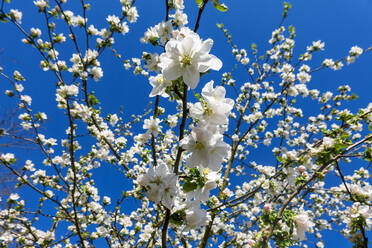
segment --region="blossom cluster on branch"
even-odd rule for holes
[[[23,139],[37,148],[39,160],[32,161],[16,149],[0,153],[0,165],[16,176],[19,190],[0,200],[0,247],[186,247],[288,247],[293,246],[308,247],[305,241],[311,239],[318,248],[324,247],[324,230],[338,230],[358,248],[367,248],[369,244],[368,233],[372,225],[372,189],[368,167],[372,160],[372,103],[353,113],[343,106],[356,98],[348,85],[341,85],[335,92],[312,89],[312,74],[324,69],[339,70],[371,50],[353,46],[347,55],[338,59],[325,58],[319,66],[312,68],[311,59],[326,48],[323,41],[313,41],[300,56],[295,55],[295,28],[281,25],[272,33],[268,41],[270,48],[262,54],[254,43],[248,51],[235,45],[229,32],[222,24],[216,24],[226,38],[238,67],[246,73],[244,82],[231,71],[223,71],[219,80],[217,76],[223,68],[223,61],[213,54],[211,38],[204,39],[198,32],[203,13],[211,6],[222,12],[227,11],[227,6],[217,0],[196,0],[198,15],[193,29],[183,0],[165,0],[165,19],[146,30],[141,40],[152,51],[141,51],[139,58],[125,58],[121,53],[123,49],[115,46],[115,39],[126,39],[132,24],[140,20],[135,1],[120,0],[121,14],[108,14],[101,29],[88,23],[89,9],[95,6],[83,0],[79,1],[79,14],[73,13],[67,0],[34,0],[35,10],[45,19],[46,27],[32,27],[29,32],[23,27],[21,10],[13,9],[9,0],[1,0],[0,20],[12,26],[24,36],[22,42],[39,52],[41,70],[54,76],[56,89],[50,94],[56,102],[56,109],[66,120],[64,136],[50,137],[45,129],[48,114],[34,109],[31,96],[27,94],[26,78],[18,70],[8,74],[7,69],[0,67],[0,76],[11,86],[4,94],[18,104],[21,128],[32,132],[32,138]],[[107,111],[92,90],[97,82],[104,79],[104,68],[100,61],[103,52],[110,52],[122,63],[125,70],[131,71],[153,87],[148,96],[154,101],[141,114],[124,117],[128,113]],[[120,198],[101,194],[103,186],[95,183],[98,168],[112,166],[125,181]],[[33,194],[36,204],[23,199],[24,193]],[[285,2],[283,16],[284,21],[291,6]],[[303,108],[303,103],[312,104],[314,113]],[[1,131],[0,137],[20,138]],[[259,153],[265,153],[266,162],[259,162]],[[67,43],[74,48],[71,54],[64,49]],[[205,74],[216,78],[207,82]]]

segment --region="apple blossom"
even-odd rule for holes
[[[0,76],[4,79],[3,90],[18,110],[6,116],[12,123],[0,121],[0,135],[1,139],[0,168],[14,176],[16,188],[0,200],[0,246],[51,247],[163,247],[278,247],[307,246],[310,241],[317,247],[329,246],[325,230],[338,230],[356,247],[369,247],[368,237],[372,224],[370,173],[367,166],[372,162],[372,103],[350,108],[349,102],[356,99],[349,85],[341,85],[334,90],[326,83],[318,90],[316,72],[322,70],[339,70],[370,52],[371,48],[352,47],[338,58],[322,58],[312,61],[316,51],[325,50],[323,41],[314,41],[307,47],[298,40],[293,26],[284,27],[291,5],[284,2],[283,21],[268,37],[269,47],[253,44],[249,48],[241,48],[222,23],[217,24],[227,42],[232,58],[222,57],[225,64],[234,66],[218,75],[209,71],[222,69],[222,60],[211,54],[213,39],[202,40],[199,32],[215,32],[203,28],[210,6],[224,12],[228,7],[217,0],[197,0],[196,15],[188,15],[192,9],[184,0],[167,0],[162,19],[151,9],[151,27],[134,24],[133,28],[146,30],[140,44],[131,43],[136,35],[120,36],[129,32],[129,26],[138,20],[138,13],[146,13],[137,1],[119,0],[116,13],[108,12],[100,24],[89,10],[95,7],[95,1],[66,4],[67,0],[56,1],[34,0],[35,8],[26,11],[38,13],[45,25],[34,23],[21,24],[23,13],[4,0],[0,13],[2,20],[20,33],[22,45],[34,49],[32,56],[22,49],[31,62],[38,55],[40,70],[48,73],[48,84],[56,99],[54,105],[48,101],[47,86],[37,89],[38,77],[30,87],[23,75],[36,77],[37,73],[0,67]],[[110,92],[109,98],[97,90],[110,88],[105,76],[112,73],[123,82],[137,82],[133,78],[150,83],[149,99],[134,97],[127,99],[127,93],[136,96],[140,91]],[[130,101],[139,104],[153,99],[141,112],[134,114],[125,107],[116,112],[109,108]],[[105,69],[117,59],[126,69],[121,72]],[[24,153],[20,141],[32,145],[32,149]],[[124,96],[107,104],[106,100],[116,94]],[[7,33],[9,46],[13,45],[13,35]],[[301,51],[295,50],[298,45],[306,48]],[[114,88],[128,86],[115,83]],[[245,32],[244,25],[240,25],[241,32]],[[185,25],[196,25],[191,29]],[[99,85],[92,82],[102,80]]]
[[[223,136],[217,132],[215,128],[209,126],[204,123],[199,123],[199,126],[193,129],[190,134],[180,141],[180,145],[187,151],[191,153],[185,163],[190,167],[208,168],[214,171],[220,170],[222,161],[228,154],[227,150],[229,146],[223,140]]]
[[[192,89],[195,89],[200,79],[200,73],[204,73],[211,69],[214,70],[218,70],[222,67],[222,63],[216,56],[209,54],[210,51],[213,45],[213,40],[209,39],[202,41],[199,36],[199,35],[191,31],[184,37],[180,40],[172,39],[165,45],[165,52],[160,57],[160,66],[162,69],[163,76],[168,80],[175,80],[181,76],[186,85]]]
[[[163,163],[161,163],[155,167],[151,166],[148,170],[146,174],[142,175],[138,178],[138,182],[142,185],[148,187],[147,196],[148,198],[156,203],[160,202],[169,209],[173,208],[175,198],[177,194],[177,177],[174,173],[170,173],[167,166]]]

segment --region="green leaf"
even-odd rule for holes
[[[252,43],[251,45],[251,49],[254,50],[256,50],[257,46],[255,43]]]
[[[88,102],[89,100],[90,105],[94,106],[99,103],[98,99],[92,94],[90,94],[89,97]]]
[[[222,23],[216,23],[217,27],[220,29],[222,29],[224,26],[224,24]]]
[[[372,163],[372,148],[369,147],[368,146],[364,152],[364,156],[363,156],[365,160],[371,163]]]
[[[189,181],[185,181],[183,187],[183,191],[186,193],[190,192],[196,189],[197,189],[198,185],[196,182]]]
[[[222,12],[226,12],[228,9],[228,7],[224,4],[219,3],[219,0],[215,0],[213,4],[214,4],[214,7],[218,10]]]
[[[201,102],[203,102],[203,98],[201,97],[199,93],[195,93],[193,90],[193,93],[197,99]]]
[[[290,3],[286,2],[284,2],[283,4],[284,8],[283,15],[284,18],[287,17],[287,14],[290,8],[291,10],[292,6]]]
[[[196,0],[197,5],[200,6],[202,4],[203,0]]]
[[[179,226],[183,224],[183,220],[185,219],[186,215],[186,214],[183,210],[179,210],[177,211],[170,216],[170,223],[174,224]]]
[[[285,9],[289,10],[290,8],[291,10],[292,6],[290,3],[286,2],[283,3],[285,4],[283,4]]]
[[[10,0],[4,0],[8,3],[10,3]]]
[[[186,193],[190,192],[198,188],[202,188],[205,184],[206,183],[206,179],[200,173],[198,169],[196,168],[191,168],[189,171],[188,176],[184,179],[183,190]]]

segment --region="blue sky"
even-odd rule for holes
[[[347,0],[330,1],[320,0],[304,1],[291,1],[292,7],[284,26],[293,25],[297,30],[295,54],[301,54],[312,41],[323,40],[326,44],[326,50],[316,55],[310,65],[319,65],[324,58],[336,59],[347,55],[350,48],[355,45],[366,48],[372,45],[372,2],[368,0],[351,1]],[[199,33],[203,39],[213,38],[215,42],[211,52],[224,61],[224,65],[220,72],[213,72],[206,77],[219,81],[223,72],[232,70],[236,61],[231,55],[231,50],[222,32],[216,28],[216,23],[224,23],[239,48],[250,48],[251,43],[256,43],[261,54],[269,47],[268,40],[273,29],[277,27],[281,19],[282,9],[282,1],[278,0],[225,0],[230,10],[223,14],[208,5],[202,17]],[[49,136],[62,137],[65,132],[64,128],[67,121],[63,113],[55,108],[55,85],[56,81],[50,72],[42,72],[38,65],[40,60],[37,51],[20,42],[22,36],[11,24],[1,24],[2,36],[0,40],[0,65],[8,75],[17,69],[26,77],[25,92],[33,97],[33,109],[46,112],[50,119],[46,124],[44,131]],[[152,88],[143,76],[134,76],[131,71],[125,71],[121,62],[113,57],[111,52],[107,50],[100,60],[104,70],[104,78],[99,83],[91,82],[89,87],[96,92],[105,113],[119,112],[119,105],[124,105],[124,112],[127,117],[134,113],[140,113],[149,102],[148,94]],[[371,94],[372,90],[371,67],[372,56],[368,54],[358,58],[357,62],[337,72],[326,70],[313,75],[312,88],[335,90],[339,84],[349,84],[360,98],[348,107],[353,110],[359,107],[365,107],[372,99]],[[126,58],[141,57],[142,51],[154,52],[153,46],[141,44],[139,41],[147,27],[155,25],[165,18],[164,1],[158,0],[137,0],[136,3],[140,17],[138,23],[130,25],[131,32],[125,36],[117,36],[114,48]],[[103,20],[110,14],[120,14],[120,1],[108,0],[106,1],[91,1],[92,9],[88,14],[88,21],[100,28],[104,27]],[[105,193],[114,192],[119,193],[126,181],[117,174],[116,168],[106,166],[99,174],[96,179],[101,191]],[[44,20],[37,12],[31,1],[14,1],[10,5],[23,11],[23,25],[26,31],[33,27],[40,27],[45,34]],[[185,0],[186,12],[189,16],[189,25],[193,28],[198,10],[194,1]],[[339,235],[332,235],[326,241],[326,247],[333,247],[337,244],[351,248],[351,244]],[[13,107],[14,102],[8,100],[6,96],[0,95],[0,110]],[[24,151],[22,157],[38,160],[34,151]],[[9,83],[0,78],[0,93],[9,88]],[[71,45],[66,44],[61,52],[66,51],[66,61],[70,58]],[[234,75],[237,82],[248,82],[246,75]],[[311,106],[305,106],[304,111],[311,111]],[[75,4],[70,0],[69,6],[73,9]],[[167,104],[165,99],[162,103]]]

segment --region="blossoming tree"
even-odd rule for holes
[[[213,7],[223,12],[228,8],[217,0],[196,0],[198,14],[195,23],[190,27],[183,0],[165,0],[165,18],[147,29],[141,40],[151,52],[143,52],[141,58],[125,59],[113,46],[115,39],[125,39],[131,24],[137,21],[138,15],[134,0],[120,0],[121,15],[108,15],[106,27],[99,29],[87,21],[91,5],[84,0],[80,0],[79,14],[69,10],[67,0],[34,0],[35,11],[45,17],[46,27],[27,30],[22,27],[22,11],[13,8],[9,0],[1,0],[0,19],[8,25],[13,25],[24,37],[22,42],[36,50],[40,56],[40,67],[55,77],[56,87],[55,93],[57,110],[67,118],[65,137],[48,137],[42,128],[48,114],[32,108],[32,100],[23,85],[25,79],[19,71],[8,74],[6,68],[0,68],[0,74],[11,87],[4,93],[19,105],[22,129],[32,131],[33,137],[26,140],[39,148],[42,164],[26,158],[16,149],[0,154],[0,165],[18,178],[18,191],[1,200],[7,206],[0,210],[0,247],[243,247],[275,247],[306,246],[306,239],[316,240],[316,247],[323,247],[323,230],[339,228],[355,247],[368,248],[368,231],[372,224],[372,188],[369,182],[368,164],[372,162],[372,104],[362,107],[354,114],[342,106],[355,98],[347,85],[340,86],[337,92],[320,92],[309,84],[313,74],[324,69],[340,70],[346,64],[352,63],[371,48],[352,47],[347,55],[336,60],[326,58],[318,67],[310,68],[308,62],[316,52],[325,49],[322,41],[313,42],[299,58],[293,54],[295,30],[292,26],[284,27],[282,22],[269,39],[272,48],[262,53],[253,45],[250,51],[238,48],[222,24],[217,25],[232,47],[232,53],[241,67],[247,72],[247,83],[236,83],[231,72],[221,73],[223,61],[213,54],[213,39],[199,36],[198,31],[203,13]],[[127,69],[146,80],[154,88],[147,94],[155,101],[144,113],[128,119],[118,113],[104,114],[103,108],[92,90],[94,83],[102,78],[104,71],[99,60],[104,50],[111,50]],[[118,199],[100,194],[100,187],[93,182],[98,168],[112,165],[126,181],[126,189]],[[317,115],[307,114],[296,101],[303,98],[320,106]],[[274,159],[272,164],[257,163],[254,153],[261,148]],[[30,204],[22,199],[22,192],[33,195],[38,204]],[[64,54],[64,43],[73,43],[74,53]],[[17,157],[26,160],[21,170],[15,168]],[[283,21],[292,5],[284,3]],[[203,80],[207,72],[215,77],[214,81]],[[60,24],[66,29],[66,33],[56,33]],[[353,170],[345,170],[345,163],[351,163]],[[80,140],[83,133],[89,133],[89,139]],[[336,176],[337,185],[331,184],[332,176]],[[129,201],[138,202],[129,206]],[[71,58],[66,62],[62,57]]]

